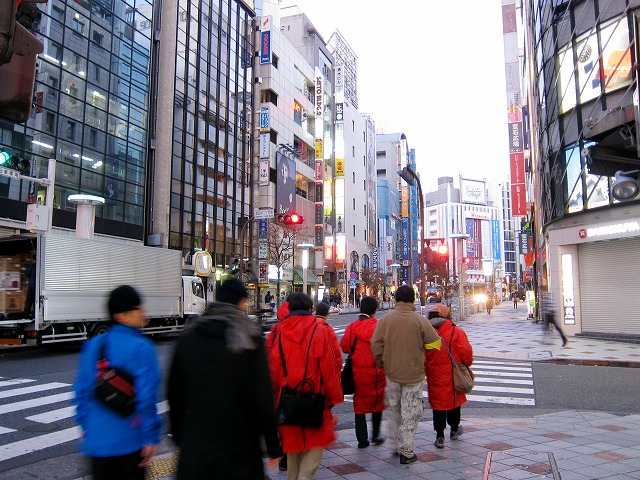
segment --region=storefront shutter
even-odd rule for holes
[[[604,241],[582,244],[578,246],[581,315],[583,332],[590,332],[640,335],[640,237],[616,240]]]

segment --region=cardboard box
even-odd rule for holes
[[[24,307],[24,299],[21,291],[15,291],[17,292],[9,291],[4,291],[4,312],[18,312],[23,311]]]
[[[23,264],[17,256],[12,257],[0,257],[0,272],[22,272],[23,268]]]

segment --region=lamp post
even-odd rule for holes
[[[424,238],[426,234],[424,212],[424,201],[421,184],[420,180],[415,171],[410,166],[405,166],[402,170],[398,171],[398,175],[406,181],[412,187],[416,182],[417,186],[419,199],[419,213],[421,224],[420,247],[419,260],[420,282],[420,298],[421,306],[424,307],[426,303],[426,278],[424,264],[424,260],[422,257],[422,252],[424,248]]]
[[[459,310],[460,320],[462,320],[464,316],[463,314],[464,312],[464,293],[462,281],[462,256],[463,252],[462,247],[462,241],[467,239],[471,236],[468,234],[453,234],[449,236],[453,241],[453,272],[454,282],[456,275],[456,265],[458,265],[458,284]],[[456,256],[456,245],[458,240],[460,240],[460,251],[458,256]],[[458,258],[460,259],[458,262]]]
[[[309,249],[314,248],[314,244],[307,242],[306,243],[298,244],[296,248],[302,249],[302,262],[303,284],[303,293],[307,294],[308,273],[309,261]]]

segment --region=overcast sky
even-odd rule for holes
[[[458,177],[461,172],[466,178],[509,179],[509,165],[501,6],[500,0],[461,0],[454,2],[431,0],[282,0],[281,6],[298,5],[309,18],[326,42],[337,27],[358,56],[358,96],[360,112],[369,114],[374,119],[377,131],[387,133],[404,132],[407,137],[409,148],[414,148],[424,193],[436,188],[438,176]]]

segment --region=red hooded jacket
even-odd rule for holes
[[[324,394],[327,402],[322,426],[316,429],[307,427],[280,425],[280,432],[284,453],[296,453],[329,446],[336,440],[330,407],[344,401],[339,376],[331,346],[331,341],[325,327],[318,324],[315,316],[309,312],[294,311],[278,324],[269,354],[269,360],[276,405],[278,404],[281,390],[285,384],[291,387],[298,385],[304,378],[305,366],[308,365],[307,377],[314,392]],[[288,377],[284,379],[284,371],[281,358],[280,343],[284,356]],[[307,365],[307,350],[309,352]]]
[[[377,320],[368,316],[361,315],[359,319],[349,325],[346,329],[340,343],[341,348],[343,352],[349,354],[355,341],[355,346],[352,357],[355,392],[353,399],[354,411],[357,415],[381,411],[385,409],[384,398],[386,383],[386,377],[384,371],[376,366],[371,349],[370,340],[377,324]]]
[[[443,343],[441,350],[426,350],[424,367],[427,381],[428,400],[433,410],[450,410],[467,402],[466,395],[455,390],[453,386],[453,366],[446,347]],[[472,348],[464,331],[456,326],[450,319],[444,319],[442,324],[434,328],[449,347],[456,362],[471,366],[473,359]]]

